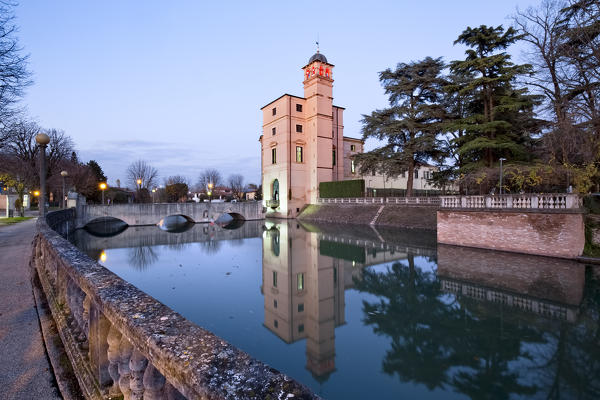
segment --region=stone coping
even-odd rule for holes
[[[122,334],[128,338],[136,350],[140,351],[171,384],[189,399],[285,399],[289,398],[318,399],[307,387],[252,357],[208,331],[194,324],[91,259],[52,229],[44,219],[39,218],[37,224],[36,240],[46,242],[48,251],[54,252],[60,268],[84,291],[99,308],[105,316]],[[70,218],[74,213],[67,215],[68,210],[51,213],[47,218],[52,226],[63,217]]]

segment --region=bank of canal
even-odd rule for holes
[[[598,267],[585,266],[574,261],[440,245],[436,246],[435,231],[312,223],[267,220],[247,222],[236,229],[224,229],[215,225],[195,224],[188,230],[170,233],[155,227],[132,227],[113,236],[97,237],[78,229],[72,239],[79,248],[126,280],[199,325],[205,327],[246,352],[302,382],[327,399],[412,398],[548,398],[559,392],[563,398],[599,398],[600,394],[600,275]]]

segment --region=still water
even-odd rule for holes
[[[321,225],[269,220],[246,222],[240,226],[188,225],[169,232],[156,227],[130,227],[112,236],[78,230],[72,241],[93,259],[195,323],[206,328],[255,357],[288,374],[328,399],[406,399],[523,398],[543,399],[600,398],[600,270],[571,261],[440,245],[436,245],[436,233],[352,226]]]

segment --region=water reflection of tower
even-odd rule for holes
[[[306,338],[306,353],[307,357],[306,368],[320,381],[326,380],[335,369],[335,327],[345,323],[344,302],[344,262],[319,254],[318,235],[301,229],[293,220],[275,225],[268,225],[269,229],[263,235],[263,286],[265,313],[265,326],[288,344]]]

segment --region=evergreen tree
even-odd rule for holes
[[[453,61],[450,65],[451,72],[458,77],[462,76],[469,78],[448,86],[449,90],[461,96],[471,95],[473,100],[469,106],[469,114],[458,119],[453,122],[454,129],[465,133],[455,140],[463,164],[461,168],[466,171],[482,166],[491,167],[501,156],[512,160],[526,160],[529,154],[527,147],[530,143],[532,134],[540,130],[541,122],[534,118],[533,108],[539,101],[538,96],[529,95],[526,88],[516,88],[514,84],[519,76],[530,73],[531,65],[515,65],[510,60],[510,56],[504,50],[520,38],[512,27],[505,31],[502,26],[492,27],[483,25],[476,28],[467,27],[455,42],[468,46],[465,60]]]
[[[107,177],[105,176],[103,171],[99,164],[94,160],[90,160],[87,164],[91,169],[95,176],[97,181],[100,182],[105,182],[107,181]]]
[[[363,115],[363,138],[373,137],[386,142],[383,146],[362,154],[355,156],[361,172],[381,172],[388,176],[395,176],[408,171],[407,190],[406,195],[412,197],[414,171],[416,166],[435,154],[437,150],[436,139],[444,113],[440,102],[443,81],[440,75],[444,65],[441,60],[428,57],[423,60],[415,62],[398,64],[395,70],[388,69],[380,73],[380,81],[389,97],[390,107],[382,110],[375,110],[369,115]]]

